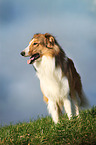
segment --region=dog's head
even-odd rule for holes
[[[49,33],[43,34],[38,33],[40,34],[35,34],[32,39],[29,43],[29,44],[21,53],[21,55],[26,57],[30,57],[30,59],[26,62],[29,64],[30,64],[37,60],[39,61],[44,55],[53,57],[57,55],[59,52],[60,51],[59,46],[57,43],[56,39],[50,34]]]

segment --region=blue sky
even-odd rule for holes
[[[0,3],[0,64],[0,123],[7,123],[11,122],[15,123],[19,121],[29,121],[30,118],[36,119],[36,117],[41,115],[45,116],[48,115],[46,105],[43,101],[43,97],[39,85],[39,81],[32,66],[26,64],[27,58],[20,57],[20,52],[27,46],[34,34],[39,32],[44,33],[48,32],[54,35],[59,43],[62,47],[66,53],[68,57],[72,58],[74,62],[77,69],[81,76],[84,89],[87,96],[90,102],[91,106],[96,105],[96,60],[96,4],[96,0],[52,0],[15,0],[17,1],[9,0],[1,0]]]

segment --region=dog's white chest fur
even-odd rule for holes
[[[43,56],[41,60],[34,62],[34,65],[37,71],[37,75],[40,80],[40,85],[43,92],[46,97],[49,97],[47,98],[54,101],[58,101],[67,96],[69,92],[69,86],[67,77],[63,76],[62,75],[62,71],[60,67],[56,68],[55,65],[55,58],[54,58],[47,56]]]

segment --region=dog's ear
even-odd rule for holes
[[[46,33],[45,36],[45,43],[46,47],[49,47],[47,48],[52,49],[55,43],[54,37],[48,33]]]

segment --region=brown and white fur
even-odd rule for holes
[[[54,122],[57,123],[59,120],[59,116],[62,112],[64,106],[64,109],[67,114],[69,119],[73,114],[74,110],[75,112],[75,114],[78,115],[81,108],[84,107],[84,108],[88,106],[88,103],[86,98],[83,92],[81,81],[81,79],[78,73],[77,72],[73,62],[70,58],[67,57],[65,53],[57,42],[55,38],[50,34],[49,33],[43,34],[37,33],[39,34],[35,34],[29,44],[21,53],[21,55],[26,57],[30,56],[30,59],[26,62],[29,64],[33,64],[36,70],[36,73],[40,81],[40,84],[41,90],[43,94],[44,99],[48,106],[49,113],[50,113]]]

